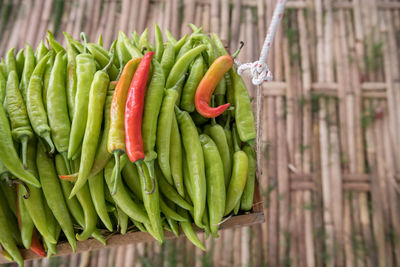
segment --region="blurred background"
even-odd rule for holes
[[[263,174],[260,180],[266,222],[259,225],[222,230],[219,239],[205,241],[208,252],[204,254],[183,237],[167,241],[161,246],[152,242],[110,248],[81,254],[29,262],[29,266],[237,266],[400,266],[400,260],[400,59],[400,0],[289,0],[284,17],[267,60],[274,75],[274,81],[263,85]],[[85,31],[93,42],[101,34],[107,47],[121,30],[129,34],[135,29],[139,34],[148,26],[152,41],[153,24],[158,23],[163,31],[168,28],[176,38],[190,32],[187,23],[203,26],[205,32],[217,32],[234,51],[242,39],[245,44],[238,61],[251,62],[257,59],[277,0],[80,0],[0,0],[0,54],[4,55],[10,47],[22,48],[26,41],[35,47],[44,37],[47,29],[53,31],[59,40],[63,42],[62,31],[66,31],[78,39],[80,31]],[[249,90],[252,95],[255,89],[245,75]]]

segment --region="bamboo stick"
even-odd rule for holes
[[[303,160],[303,164],[302,168],[304,172],[311,172],[311,156],[310,152],[311,140],[311,114],[310,101],[311,79],[309,53],[307,42],[307,33],[304,16],[303,12],[298,12],[299,33],[300,39],[301,60],[302,76],[303,96],[307,103],[303,107],[303,116],[302,120],[303,126],[302,146],[305,148],[302,154]],[[305,221],[304,225],[305,245],[306,266],[315,266],[313,237],[312,234],[313,229],[312,216],[312,212],[309,208],[304,210]],[[304,203],[307,205],[311,205],[312,197],[310,191],[304,191]]]
[[[241,5],[241,1],[239,0],[233,0],[233,5],[231,23],[231,29],[235,29],[231,31],[231,36],[230,47],[232,48],[237,46],[239,40],[239,36],[240,32],[239,33],[240,25],[240,17]]]
[[[221,39],[227,41],[228,45],[230,43],[229,36],[229,0],[221,0],[221,31],[220,35]]]
[[[141,2],[141,7],[139,15],[139,22],[136,28],[137,28],[139,32],[141,32],[145,29],[145,25],[147,17],[148,9],[150,0],[144,0],[142,1]]]
[[[242,238],[241,233],[242,235],[241,230],[240,228],[236,228],[235,230],[234,228],[233,245],[233,265],[240,265],[241,263],[242,252],[241,249],[241,240]]]
[[[268,137],[267,142],[268,146],[267,155],[269,160],[267,173],[265,174],[269,177],[267,189],[263,190],[265,194],[266,203],[269,203],[267,220],[269,221],[267,238],[268,258],[267,256],[268,265],[273,266],[277,266],[279,261],[278,244],[279,244],[278,223],[279,212],[278,207],[278,192],[277,188],[278,184],[277,177],[277,161],[278,163],[277,154],[277,128],[274,126],[277,124],[275,111],[276,109],[275,97],[267,97],[267,104],[268,111],[267,116],[267,125]]]
[[[210,31],[219,34],[220,31],[219,30],[220,25],[219,24],[219,4],[220,4],[218,0],[214,0],[216,1],[211,1],[211,17],[210,22],[211,26]]]
[[[203,8],[202,20],[202,24],[204,32],[210,32],[210,5],[204,5]]]
[[[184,0],[183,3],[184,8],[183,17],[183,22],[181,28],[181,35],[188,34],[191,32],[189,27],[186,25],[193,22],[193,18],[195,17],[195,13],[196,7],[195,1],[189,0]],[[198,24],[195,25],[199,26]]]
[[[241,253],[241,258],[240,265],[242,266],[246,266],[250,261],[250,245],[251,241],[250,236],[250,227],[245,227],[241,228],[241,249],[240,247]],[[235,264],[238,264],[238,262],[235,262]]]

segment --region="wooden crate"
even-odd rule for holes
[[[255,188],[255,193],[253,203],[253,211],[241,215],[233,216],[225,221],[219,229],[223,229],[239,227],[248,226],[261,223],[265,221],[262,202],[258,182],[256,179]],[[107,243],[107,247],[113,247],[144,242],[152,241],[156,242],[154,238],[150,234],[143,232],[131,232],[124,235],[118,234],[110,234],[106,239]],[[105,248],[100,242],[92,238],[81,242],[77,242],[77,248],[76,253],[98,250]],[[69,255],[73,253],[69,243],[65,241],[57,245],[57,254],[52,257]],[[29,261],[31,260],[40,259],[41,257],[31,251],[32,250],[21,249],[21,253],[24,259]],[[176,238],[173,232],[165,231],[165,239],[172,239]],[[10,263],[0,255],[0,264]],[[197,227],[195,227],[196,232],[202,232],[203,230]],[[180,231],[180,235],[184,235],[182,231]]]

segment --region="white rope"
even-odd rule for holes
[[[268,53],[279,24],[283,15],[283,14],[287,0],[279,0],[275,8],[273,15],[272,20],[269,26],[267,33],[260,56],[259,60],[251,63],[247,63],[241,64],[239,61],[235,60],[235,62],[238,67],[238,74],[241,75],[245,70],[250,69],[251,74],[252,78],[252,83],[255,85],[259,85],[264,82],[271,81],[273,77],[272,73],[266,63]]]

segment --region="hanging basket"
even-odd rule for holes
[[[285,0],[280,0],[277,5],[264,44],[259,61],[252,63],[241,64],[237,62],[239,75],[248,68],[251,72],[253,85],[257,85],[255,97],[256,101],[255,112],[257,136],[255,141],[257,158],[255,186],[252,210],[238,215],[225,218],[221,224],[220,229],[225,229],[249,226],[262,223],[265,221],[263,209],[263,203],[262,196],[260,192],[260,187],[262,154],[261,134],[262,136],[262,121],[261,117],[262,111],[262,90],[261,83],[272,80],[272,75],[266,64],[266,58],[274,36],[277,27],[281,19],[286,2]],[[145,232],[136,231],[134,232],[129,232],[123,235],[118,233],[109,233],[104,234],[107,243],[106,247],[112,247],[154,241],[154,238],[149,234]],[[92,251],[105,248],[104,244],[92,238],[85,241],[77,242],[76,253]],[[73,254],[70,244],[66,241],[62,241],[57,246],[57,254],[53,256],[61,256]],[[20,250],[24,260],[32,260],[42,258],[30,250],[22,249]],[[177,237],[171,232],[165,230],[165,240],[173,239]],[[0,264],[10,263],[0,253]],[[204,232],[204,230],[199,228],[194,225],[194,228],[197,233]],[[179,235],[183,235],[182,229]]]

